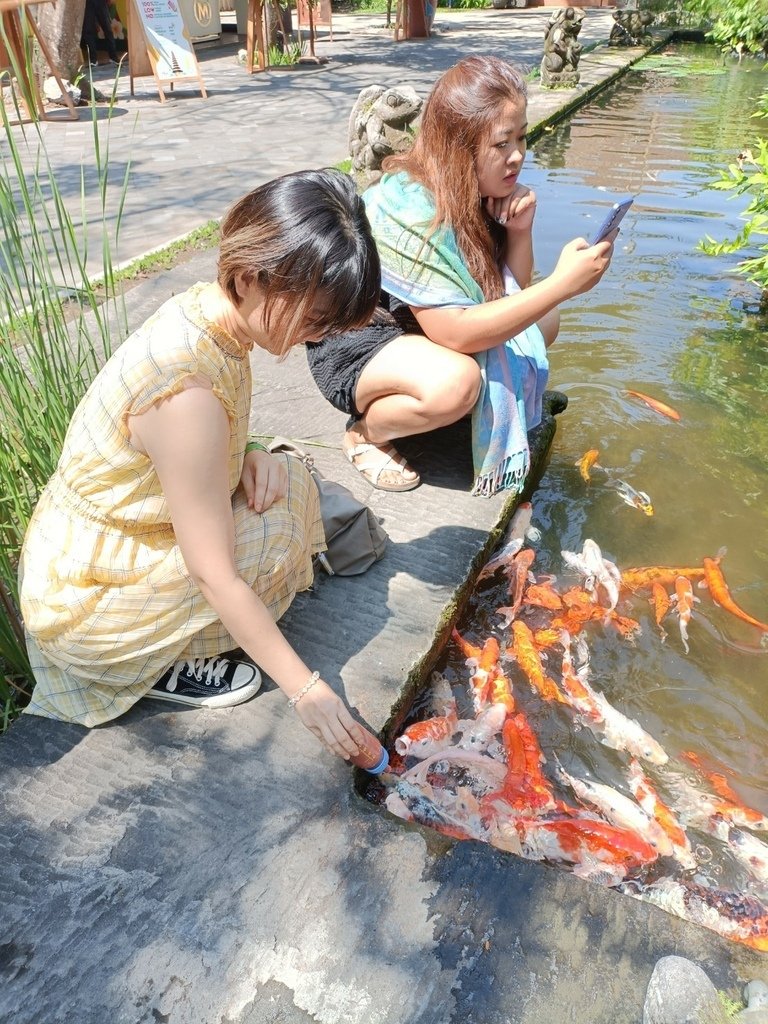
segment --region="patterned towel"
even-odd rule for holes
[[[430,234],[428,229],[435,215],[434,202],[428,190],[402,173],[387,174],[363,196],[382,264],[382,288],[407,304],[418,307],[464,307],[485,302],[482,291],[464,263],[453,230],[444,226]],[[475,481],[471,492],[489,497],[501,489],[522,490],[530,465],[527,431],[541,420],[541,397],[547,380],[548,368],[545,343],[538,326],[534,325],[502,344],[474,355],[482,374],[482,388],[472,416],[472,441]],[[519,287],[507,271],[504,284],[509,293]]]

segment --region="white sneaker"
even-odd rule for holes
[[[256,665],[249,661],[230,658],[220,655],[208,658],[186,659],[178,662],[165,672],[146,695],[150,698],[194,706],[211,707],[227,707],[239,704],[249,699],[259,691],[262,683],[261,675]]]

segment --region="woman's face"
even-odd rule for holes
[[[526,104],[524,98],[514,98],[502,103],[492,121],[490,130],[480,145],[475,160],[475,166],[481,198],[504,198],[512,193],[516,185],[525,157],[527,146],[526,138],[527,122]]]
[[[240,323],[240,334],[266,351],[279,356],[295,345],[318,340],[318,329],[309,325],[304,326],[300,325],[288,336],[285,326],[281,328],[279,324],[290,324],[291,319],[289,307],[292,301],[289,297],[278,297],[274,304],[271,317],[272,327],[269,331],[264,321],[264,304],[263,293],[259,287],[254,285],[245,285],[240,294],[241,302],[237,312]],[[314,312],[316,317],[324,312],[323,298],[319,297]]]

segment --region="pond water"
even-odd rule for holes
[[[567,393],[570,407],[560,418],[550,463],[533,498],[533,522],[541,531],[533,572],[556,575],[559,590],[578,582],[564,570],[561,548],[578,552],[589,537],[621,568],[655,565],[694,566],[726,547],[721,566],[736,602],[763,622],[768,620],[768,347],[765,320],[756,316],[757,290],[730,272],[738,257],[708,257],[695,249],[705,234],[720,239],[735,236],[746,201],[706,187],[765,127],[748,117],[757,96],[768,88],[768,75],[760,64],[724,64],[712,49],[684,47],[685,74],[666,73],[664,60],[646,62],[533,145],[523,180],[537,191],[536,248],[538,267],[548,273],[566,240],[591,235],[616,197],[638,194],[617,241],[614,262],[598,288],[564,308],[560,339],[552,352],[550,386]],[[669,766],[648,773],[665,796],[665,771],[686,771],[681,752],[694,750],[707,765],[723,774],[744,802],[768,815],[765,750],[768,743],[768,653],[759,630],[716,607],[704,589],[698,595],[689,629],[689,654],[684,650],[673,611],[663,622],[669,635],[664,643],[646,593],[622,597],[618,611],[639,621],[642,631],[632,644],[613,629],[599,627],[588,634],[592,685],[660,742],[671,757]],[[610,784],[627,794],[626,757],[599,744],[589,730],[574,728],[573,718],[536,697],[512,662],[503,662],[519,704],[532,724],[551,768],[554,754],[575,775]],[[726,846],[702,832],[690,833],[700,866],[686,876],[704,884],[759,891]],[[475,645],[494,635],[503,648],[512,641],[495,607],[511,603],[503,583],[478,590],[459,629]],[[650,494],[655,514],[651,517],[622,503],[599,469],[586,484],[574,463],[593,447],[610,475]],[[451,643],[438,667],[452,685],[461,715],[468,710],[466,657]],[[625,393],[632,388],[670,404],[681,416],[673,422]],[[643,878],[680,875],[666,860]],[[417,718],[432,713],[420,703]]]

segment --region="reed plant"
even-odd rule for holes
[[[17,574],[22,541],[36,501],[56,465],[72,413],[116,341],[122,341],[127,332],[127,315],[116,285],[113,257],[125,205],[129,168],[114,186],[109,177],[109,131],[116,90],[105,108],[97,108],[94,100],[79,112],[91,121],[93,152],[91,165],[80,167],[79,190],[58,181],[39,121],[23,124],[16,83],[33,75],[31,47],[26,47],[26,69],[15,65],[3,74],[1,94],[13,104],[0,103],[4,137],[0,137],[0,732],[22,708],[34,684],[26,651],[19,608]],[[94,249],[99,271],[92,276],[88,269]],[[86,216],[87,196],[91,210],[96,199],[96,212]]]

